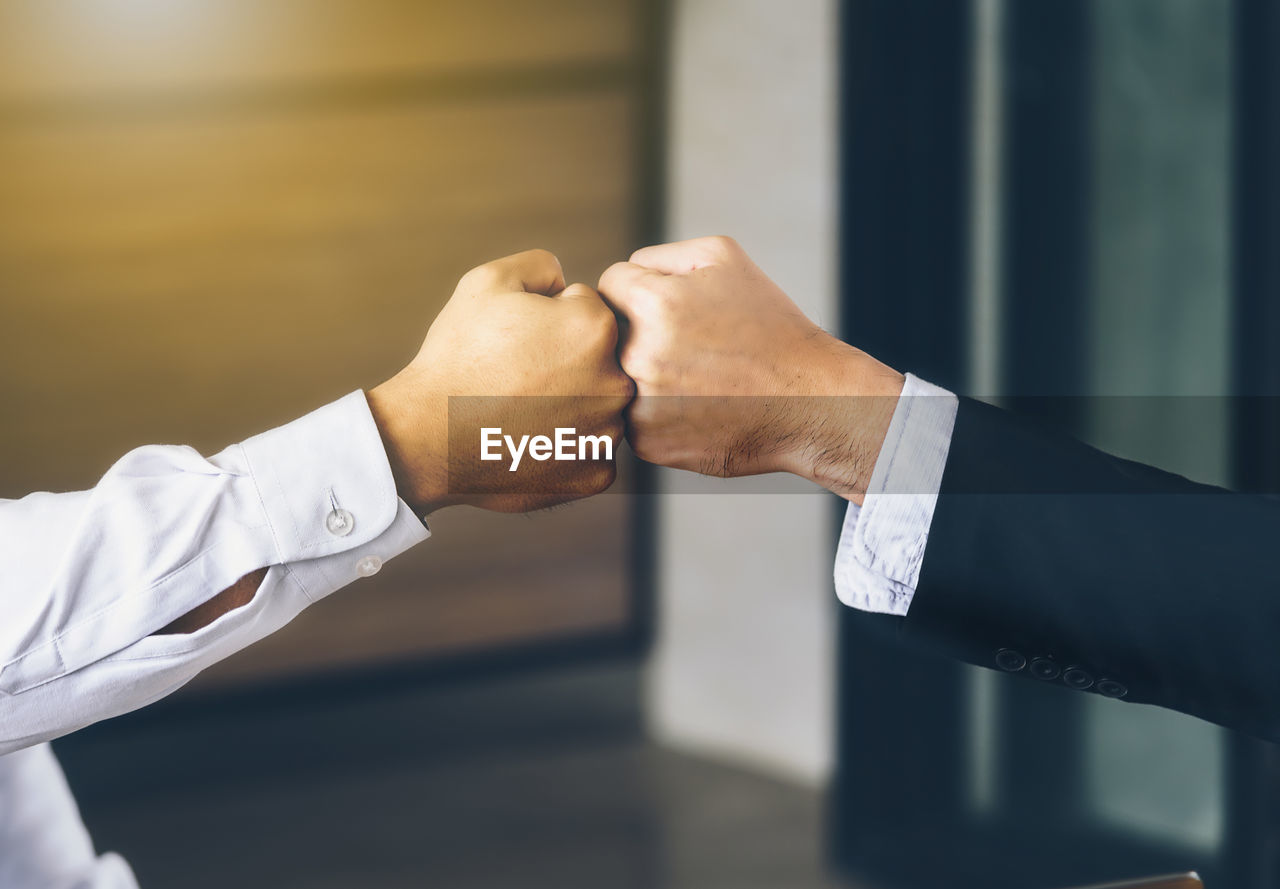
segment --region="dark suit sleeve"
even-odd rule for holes
[[[915,595],[900,631],[904,637],[968,662],[1098,694],[1175,709],[1274,741],[1280,741],[1280,503],[1273,498],[1229,493],[1103,453],[978,402],[962,399]]]

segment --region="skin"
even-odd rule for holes
[[[481,463],[477,457],[480,426],[502,427],[505,431],[547,433],[557,427],[574,427],[580,434],[607,435],[619,443],[624,431],[622,413],[634,396],[634,385],[617,363],[618,326],[614,314],[591,287],[580,283],[566,287],[559,261],[548,251],[532,250],[487,263],[464,274],[448,304],[435,319],[417,356],[399,374],[366,394],[370,409],[382,437],[400,496],[422,516],[459,503],[501,512],[523,512],[547,507],[603,492],[617,477],[614,460],[567,462],[525,460],[517,473],[508,472],[505,462]],[[252,599],[267,572],[263,567],[161,630],[163,634],[193,632]],[[455,396],[478,396],[452,403]]]
[[[713,237],[643,248],[603,273],[597,289],[619,315],[623,332],[619,353],[622,369],[634,379],[638,393],[628,412],[627,437],[636,453],[648,462],[724,477],[784,471],[806,478],[854,502],[862,502],[905,377],[822,330],[729,238]]]
[[[624,429],[621,415],[634,394],[634,386],[618,365],[616,354],[618,331],[615,317],[593,288],[579,283],[566,287],[555,256],[537,249],[488,264],[468,272],[432,326],[417,357],[395,377],[368,393],[369,404],[385,442],[402,497],[423,514],[458,503],[503,512],[525,512],[579,499],[605,490],[617,476],[614,461],[571,463],[526,461],[518,474],[508,472],[505,462],[483,463],[478,458],[480,426],[501,427],[505,431],[546,433],[558,426],[572,427],[582,434],[605,434],[620,442]],[[460,402],[448,403],[451,396],[483,396]]]
[[[558,261],[546,251],[528,251],[469,271],[430,330],[418,356],[402,372],[367,394],[402,497],[423,515],[459,503],[501,511],[527,511],[595,494],[610,486],[617,470],[612,462],[525,464],[530,472],[510,475],[500,463],[485,465],[457,445],[478,440],[479,425],[542,431],[572,425],[581,433],[621,436],[623,429],[637,455],[652,463],[725,477],[787,471],[861,504],[904,382],[904,376],[822,330],[730,238],[712,237],[644,248],[604,272],[595,291],[581,284],[566,288]],[[191,632],[251,600],[266,573],[262,568],[160,632]],[[484,416],[450,416],[449,396],[483,396]]]

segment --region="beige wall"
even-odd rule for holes
[[[817,785],[828,775],[832,761],[834,600],[831,578],[834,525],[831,501],[824,495],[742,493],[743,483],[707,484],[703,493],[691,493],[688,476],[665,474],[660,508],[659,623],[656,648],[648,674],[648,704],[653,734],[667,744],[734,760]],[[673,239],[709,234],[732,234],[811,316],[833,329],[837,321],[834,276],[835,214],[835,0],[676,0],[674,13],[667,233]]]

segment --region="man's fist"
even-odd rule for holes
[[[638,395],[629,412],[628,437],[638,456],[651,462],[723,477],[778,471],[793,472],[855,498],[863,492],[904,378],[819,328],[751,260],[734,240],[716,237],[644,248],[605,271],[598,284],[601,294],[625,320],[620,356],[623,369],[635,380]]]
[[[417,357],[394,378],[368,393],[370,404],[386,442],[402,496],[423,512],[459,502],[506,512],[529,511],[597,493],[610,486],[617,472],[613,457],[623,431],[621,413],[633,397],[633,386],[616,361],[617,329],[615,317],[593,289],[580,283],[566,287],[558,260],[548,251],[532,250],[482,265],[464,274],[451,299],[433,323]],[[557,430],[572,429],[573,450],[554,448]],[[550,455],[538,435],[554,439]],[[579,451],[576,436],[588,438],[590,444]]]

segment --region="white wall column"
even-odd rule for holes
[[[659,621],[656,648],[648,673],[647,703],[653,735],[662,743],[739,762],[816,785],[831,772],[833,746],[835,601],[831,579],[835,528],[829,495],[741,493],[741,482],[693,484],[686,475],[665,472],[659,485]],[[835,0],[674,0],[667,234],[671,240],[714,234],[733,235],[811,317],[833,330],[838,321],[836,289],[837,45]]]

